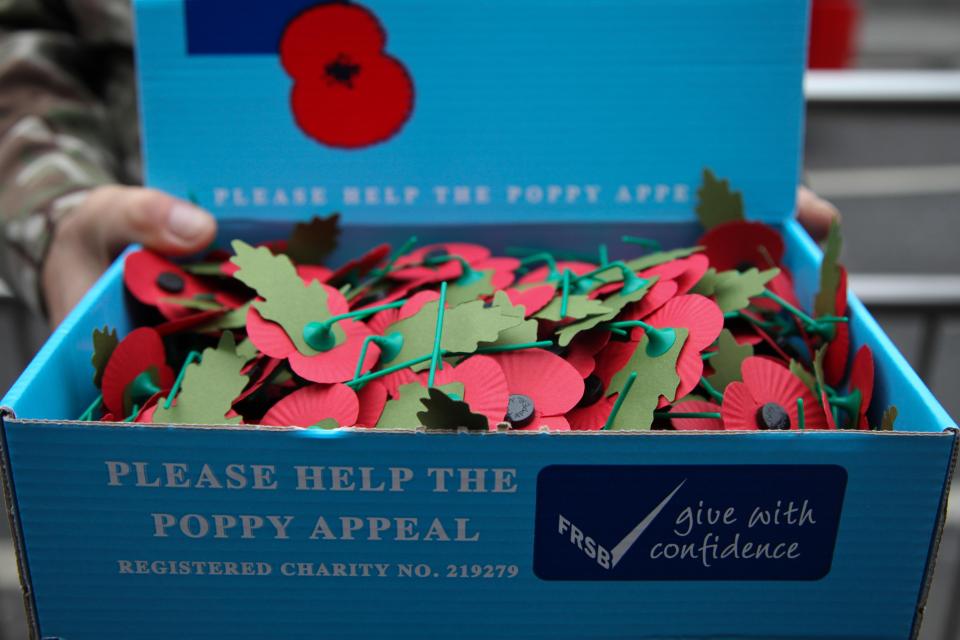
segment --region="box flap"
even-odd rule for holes
[[[702,168],[708,165],[743,190],[749,216],[770,219],[786,217],[792,211],[800,157],[807,4],[805,0],[609,0],[601,3],[563,0],[486,0],[478,2],[364,0],[363,5],[296,0],[277,0],[240,6],[229,0],[137,0],[137,33],[148,184],[193,198],[222,217],[303,217],[339,208],[351,223],[437,223],[690,217]]]

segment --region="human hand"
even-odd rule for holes
[[[800,186],[797,193],[797,216],[800,223],[815,240],[822,240],[827,236],[830,226],[834,220],[840,217],[838,209],[831,203],[821,198],[807,187]]]
[[[128,244],[138,243],[170,257],[198,252],[212,242],[216,232],[216,221],[210,214],[187,202],[153,189],[109,185],[93,189],[80,204],[57,224],[43,268],[42,285],[50,323],[56,327]]]

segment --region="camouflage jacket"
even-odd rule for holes
[[[136,184],[141,180],[132,43],[130,0],[0,0],[0,280],[4,280],[33,308],[42,309],[39,275],[54,225],[89,188],[106,183]]]

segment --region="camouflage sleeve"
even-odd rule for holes
[[[127,129],[135,129],[134,97],[129,6],[125,0],[0,0],[0,275],[32,308],[44,308],[39,276],[54,226],[92,187],[107,183],[129,181],[131,172],[123,153],[134,145]],[[113,124],[117,117],[125,119],[123,127]]]

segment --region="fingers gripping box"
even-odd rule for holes
[[[937,549],[956,442],[954,424],[855,298],[850,299],[852,340],[872,347],[878,363],[874,411],[894,403],[901,409],[896,431],[466,433],[84,423],[75,421],[96,393],[89,381],[92,330],[107,324],[125,334],[133,328],[118,261],[63,324],[3,401],[3,457],[6,493],[33,637],[75,640],[117,637],[388,637],[905,638],[917,635]],[[462,2],[369,0],[361,5],[284,0],[242,6],[221,0],[139,0],[135,3],[145,158],[149,185],[201,203],[220,218],[222,240],[282,237],[292,223],[319,212],[342,212],[341,258],[379,242],[470,240],[498,248],[519,244],[568,251],[614,241],[625,233],[658,238],[666,247],[690,245],[698,234],[692,211],[701,169],[709,165],[743,190],[747,212],[782,229],[799,295],[808,304],[817,286],[819,250],[792,219],[800,157],[807,6],[801,1],[723,0],[572,2],[556,0]]]

